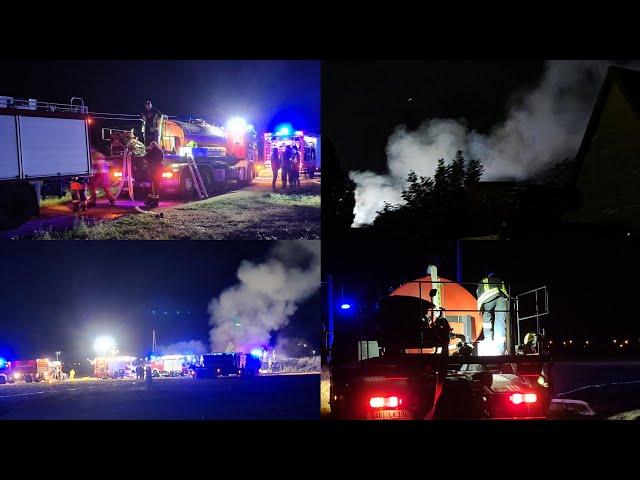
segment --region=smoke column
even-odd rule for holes
[[[457,150],[462,150],[466,158],[478,158],[484,166],[483,180],[521,180],[529,178],[555,162],[574,155],[577,151],[607,68],[613,62],[592,60],[580,61],[548,61],[545,71],[537,87],[511,106],[504,122],[496,126],[486,135],[470,130],[464,122],[448,119],[432,119],[424,121],[416,131],[408,131],[405,126],[398,126],[389,139],[386,148],[388,173],[383,175],[368,171],[350,171],[349,176],[356,185],[353,228],[371,224],[386,202],[393,204],[402,204],[401,192],[408,174],[412,169],[420,176],[430,176],[434,174],[438,159],[452,160]],[[638,67],[636,63],[624,67]]]
[[[287,241],[276,243],[265,261],[259,264],[244,259],[237,271],[238,283],[222,292],[219,297],[212,300],[209,305],[210,321],[210,342],[213,351],[224,351],[231,341],[237,350],[248,352],[268,343],[272,332],[276,332],[288,324],[290,317],[296,312],[298,305],[316,292],[320,287],[320,241]]]
[[[181,354],[185,354],[200,355],[206,353],[207,349],[204,343],[200,341],[196,340],[192,340],[188,341],[183,341],[172,344],[167,346],[161,345],[157,347],[157,351],[162,355]]]

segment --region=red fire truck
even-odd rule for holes
[[[161,188],[163,192],[178,194],[185,199],[196,198],[197,188],[190,167],[190,159],[194,160],[208,193],[221,184],[234,181],[242,185],[250,185],[256,175],[256,162],[258,158],[257,135],[253,126],[240,119],[231,119],[225,127],[207,123],[201,119],[191,119],[187,121],[180,121],[163,116],[159,126],[159,144],[164,152],[164,156]],[[130,139],[138,147],[129,149],[133,152],[132,161],[132,173],[134,190],[150,188],[149,172],[144,160],[144,146],[134,135],[133,131],[126,131],[111,129],[103,129],[103,138],[110,141],[111,154],[107,159],[115,166],[111,169],[113,181],[123,179],[122,156],[124,152],[123,135]]]
[[[284,154],[284,149],[288,146],[295,146],[301,154],[300,172],[309,178],[313,179],[320,166],[320,136],[312,133],[301,131],[290,132],[289,128],[283,128],[274,133],[264,133],[263,165],[266,171],[271,170],[271,157],[273,148],[278,148],[280,155]]]
[[[4,373],[5,373],[7,383],[24,382],[26,383],[37,382],[44,380],[48,380],[51,372],[49,359],[33,359],[31,360],[18,360],[7,362],[7,367]]]

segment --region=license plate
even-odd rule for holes
[[[373,418],[376,420],[405,420],[410,418],[409,411],[407,410],[381,410],[374,412]]]

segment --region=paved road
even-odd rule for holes
[[[49,384],[44,382],[25,384],[0,385],[0,419],[57,420],[93,420],[112,419],[135,420],[159,420],[258,419],[262,420],[305,419],[317,419],[319,415],[319,374],[302,375],[281,375],[240,378],[236,377],[197,381],[186,377],[153,379],[150,390],[143,381],[129,380],[97,380],[78,381]]]
[[[144,199],[134,202],[127,198],[120,197],[115,206],[109,206],[105,199],[100,199],[96,207],[90,208],[85,212],[74,214],[70,202],[41,208],[39,217],[33,218],[18,228],[0,231],[0,239],[29,238],[42,231],[49,231],[60,232],[72,228],[77,219],[82,219],[87,223],[92,224],[98,221],[105,221],[114,220],[126,215],[140,215],[135,210],[135,206],[144,207]],[[225,185],[215,192],[210,192],[210,197],[219,197],[242,188],[248,191],[263,192],[271,191],[271,175],[264,174],[256,178],[251,186],[243,188],[234,183]],[[188,202],[175,197],[163,198],[156,211],[160,212],[164,209],[180,205]],[[320,185],[321,181],[319,175],[313,179],[306,179],[302,175],[300,179],[302,188],[314,185]],[[277,193],[282,193],[280,178],[278,178]]]

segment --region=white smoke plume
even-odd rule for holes
[[[199,355],[206,353],[207,349],[204,343],[200,341],[196,340],[191,340],[189,341],[183,341],[172,344],[167,346],[161,345],[157,346],[157,352],[162,355],[186,354]]]
[[[300,304],[316,292],[320,287],[320,241],[283,241],[276,243],[266,260],[261,263],[243,260],[237,272],[238,283],[222,292],[219,297],[212,300],[209,305],[210,321],[210,342],[213,351],[224,351],[229,343],[233,344],[236,350],[247,352],[268,343],[272,333],[286,326]]]
[[[463,120],[439,119],[427,119],[416,131],[410,131],[404,126],[399,126],[389,138],[386,149],[388,173],[383,175],[368,171],[350,171],[349,176],[355,183],[355,217],[352,227],[358,227],[371,224],[385,203],[402,204],[401,192],[409,172],[413,170],[420,176],[433,176],[439,158],[450,161],[458,150],[462,150],[467,159],[478,158],[485,168],[482,180],[521,180],[529,178],[555,162],[574,155],[577,151],[607,68],[612,62],[591,60],[581,61],[547,61],[545,71],[538,85],[511,105],[504,122],[496,126],[486,135],[470,129]]]
[[[299,358],[311,356],[318,354],[318,347],[307,340],[303,338],[295,338],[278,336],[278,339],[274,348],[273,348],[279,357],[295,358]]]

